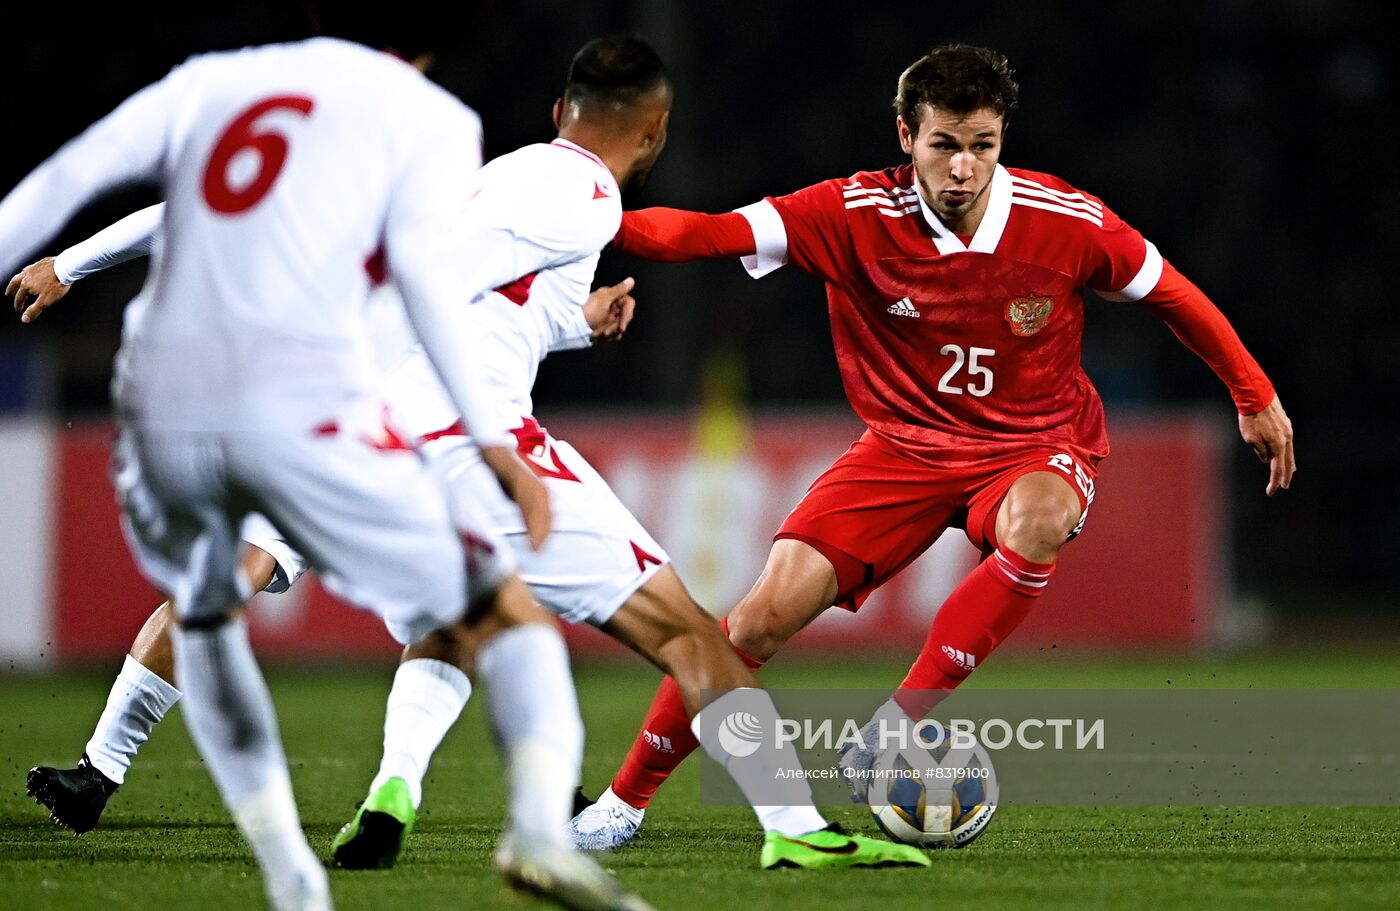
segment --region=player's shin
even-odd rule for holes
[[[921,719],[983,662],[1022,623],[1047,586],[1055,564],[1030,562],[1005,547],[1000,547],[970,573],[939,608],[922,649],[893,698],[910,718]]]
[[[325,892],[325,874],[301,831],[273,706],[263,677],[252,652],[242,618],[212,628],[172,629],[177,679],[185,686],[184,715],[192,737],[237,825],[249,842],[266,878],[267,889],[274,907],[289,906],[288,896]]]
[[[509,627],[491,637],[479,651],[478,666],[481,679],[486,685],[489,716],[508,767],[508,830],[517,840],[569,844],[568,823],[572,813],[574,791],[578,785],[583,746],[583,730],[565,644],[554,625],[530,622]]]
[[[113,782],[120,785],[134,758],[153,730],[182,696],[181,691],[150,670],[134,657],[127,655],[122,668],[110,691],[105,707],[84,750],[91,765]]]
[[[814,807],[810,786],[802,773],[802,764],[792,744],[777,737],[779,715],[770,695],[760,688],[739,688],[727,692],[712,701],[697,713],[692,724],[693,732],[708,756],[725,769],[749,802],[765,831],[790,836],[802,835],[824,828],[828,823]]]
[[[611,785],[612,793],[633,808],[644,809],[659,788],[675,770],[699,745],[691,729],[692,717],[686,710],[680,686],[668,675],[660,685],[637,737]],[[762,661],[734,648],[735,652],[749,671],[755,671],[763,665]],[[726,618],[719,623],[728,637],[728,624]]]
[[[471,682],[461,669],[444,661],[431,658],[412,658],[399,665],[386,705],[384,728],[384,750],[379,770],[369,790],[373,793],[392,778],[400,778],[406,783],[415,810],[421,804],[423,779],[432,755],[467,703],[472,690]]]

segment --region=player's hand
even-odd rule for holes
[[[28,323],[34,321],[44,310],[64,297],[72,287],[58,280],[53,264],[54,257],[46,257],[26,267],[11,279],[5,290],[6,295],[14,298],[14,310],[21,314],[21,322]]]
[[[538,552],[551,528],[552,513],[548,491],[542,482],[509,447],[491,446],[481,448],[483,460],[496,476],[505,492],[520,508],[532,548]]]
[[[635,285],[635,279],[629,277],[616,285],[599,288],[590,294],[583,307],[585,318],[593,331],[591,337],[595,341],[621,340],[632,320],[636,302],[630,293]]]
[[[1279,489],[1289,489],[1296,467],[1291,422],[1277,397],[1264,409],[1252,415],[1239,416],[1239,425],[1242,438],[1250,445],[1261,460],[1269,465],[1269,479],[1266,489],[1266,495],[1271,496]]]

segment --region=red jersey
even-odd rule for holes
[[[963,239],[951,233],[924,204],[915,188],[911,164],[832,180],[740,209],[753,231],[756,254],[743,262],[756,278],[788,261],[826,281],[833,338],[845,391],[857,414],[875,431],[936,461],[978,458],[1028,444],[1073,448],[1094,463],[1109,453],[1101,400],[1080,364],[1085,288],[1117,300],[1139,300],[1156,286],[1164,264],[1155,247],[1093,197],[1050,175],[998,166],[991,183],[987,210],[975,235]]]

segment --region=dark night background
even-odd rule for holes
[[[491,3],[445,30],[436,78],[483,114],[489,157],[551,137],[550,110],[576,47],[600,33],[632,29],[652,39],[670,66],[677,90],[670,145],[650,183],[628,206],[663,204],[717,211],[900,159],[889,103],[899,71],[933,45],[958,39],[1007,53],[1022,85],[1022,101],[1002,163],[1051,172],[1101,197],[1219,303],[1275,383],[1296,426],[1300,471],[1293,489],[1268,501],[1262,494],[1266,473],[1242,444],[1233,447],[1230,478],[1237,585],[1304,630],[1325,614],[1342,620],[1364,610],[1394,634],[1395,567],[1400,564],[1400,500],[1392,474],[1400,461],[1400,411],[1391,399],[1400,379],[1389,269],[1398,260],[1394,35],[1382,29],[1381,4],[1346,0],[1028,4],[568,2]],[[713,364],[743,365],[746,401],[755,408],[844,408],[818,281],[789,269],[755,284],[732,262],[661,268],[605,253],[599,281],[638,276],[639,318],[626,344],[550,360],[536,392],[541,408],[694,407]],[[138,2],[118,5],[47,4],[0,12],[6,38],[0,183],[6,190],[68,138],[191,53],[290,36],[297,4],[247,4],[203,9]],[[137,290],[144,270],[134,262],[80,287],[34,328],[0,320],[0,412],[31,411],[67,417],[103,415],[122,302]],[[1224,387],[1165,328],[1130,304],[1090,303],[1084,363],[1114,414],[1130,407],[1207,409],[1228,426],[1233,412]],[[93,205],[39,254],[53,252],[158,197],[134,187]]]

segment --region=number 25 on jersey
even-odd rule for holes
[[[952,357],[952,363],[942,376],[937,387],[940,392],[961,396],[965,391],[976,397],[986,396],[992,391],[994,379],[992,369],[981,361],[995,356],[995,349],[970,347],[965,350],[960,346],[946,343],[940,350],[940,354]],[[966,377],[959,376],[965,369]]]
[[[226,127],[215,144],[205,168],[202,184],[203,197],[212,210],[225,215],[241,214],[256,206],[272,188],[286,162],[289,144],[285,136],[271,129],[259,131],[257,122],[272,111],[292,111],[303,117],[309,116],[314,106],[311,98],[289,95],[266,98],[245,109]],[[234,187],[231,172],[235,163],[245,160],[245,153],[254,153],[258,159],[257,170],[251,178],[239,181],[240,186]]]

